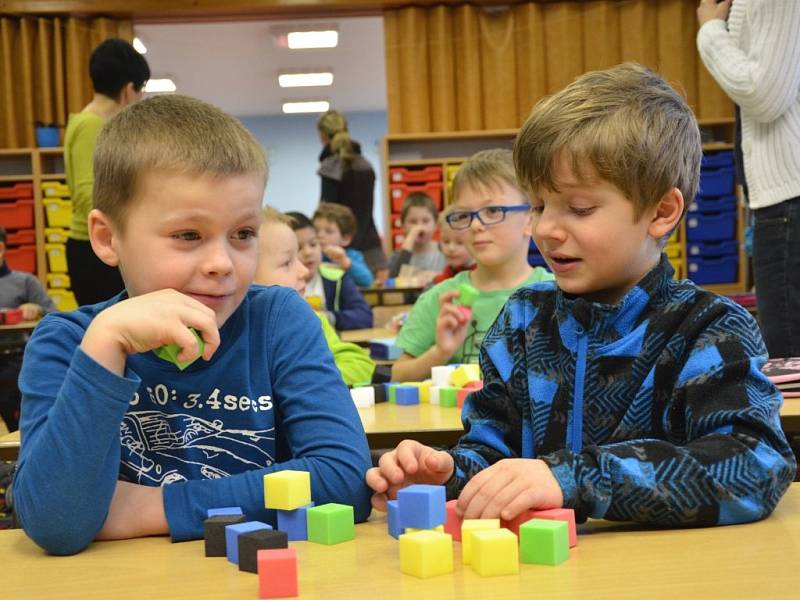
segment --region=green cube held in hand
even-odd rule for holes
[[[331,545],[354,539],[355,535],[354,526],[354,511],[352,506],[330,503],[306,509],[308,541],[321,544]]]
[[[458,286],[459,293],[458,300],[461,305],[468,307],[472,307],[475,301],[480,296],[480,291],[470,284],[463,283]]]
[[[199,352],[197,356],[189,360],[182,361],[177,358],[181,351],[181,347],[175,343],[162,346],[153,350],[154,354],[161,359],[176,365],[181,371],[185,369],[203,355],[204,349],[204,341],[197,331],[193,328],[189,328],[195,336],[198,342]]]

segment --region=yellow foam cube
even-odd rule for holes
[[[493,519],[467,519],[462,522],[461,529],[462,555],[462,560],[463,564],[471,564],[472,533],[477,530],[491,530],[500,528],[500,518]]]
[[[400,556],[400,564],[401,572],[421,578],[426,578],[453,572],[453,548],[452,535],[431,530],[422,530],[411,533],[406,533],[399,536]]]
[[[519,553],[517,536],[508,529],[494,529],[490,530],[474,530],[471,534],[472,541],[471,560],[472,567],[479,575],[484,577],[491,576],[517,574],[519,570]]]
[[[293,510],[311,503],[310,473],[305,471],[285,470],[264,475],[264,485],[265,507],[269,509],[286,510]]]
[[[425,380],[419,384],[419,395],[420,403],[430,403],[430,389],[433,382],[429,380]]]
[[[459,388],[463,388],[468,382],[481,381],[479,365],[475,364],[466,364],[460,366],[453,371],[450,376],[450,381],[453,386]]]
[[[431,529],[408,528],[404,528],[406,533],[411,533],[421,531],[434,531],[442,533],[444,533],[444,525],[440,525],[436,527]]]

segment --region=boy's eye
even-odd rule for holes
[[[257,234],[255,230],[248,228],[242,229],[237,231],[233,236],[238,240],[245,240],[255,238]]]
[[[544,209],[544,205],[532,205],[531,210],[535,213],[540,214],[542,213]]]
[[[594,212],[594,207],[582,208],[584,207],[573,207],[572,212],[578,216],[588,216]]]
[[[502,208],[493,206],[488,206],[483,209],[485,216],[489,218],[497,218],[503,212]]]
[[[196,241],[200,239],[199,233],[194,231],[186,231],[188,232],[183,232],[172,235],[174,237],[183,241]]]

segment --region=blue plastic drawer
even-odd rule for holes
[[[724,213],[694,213],[687,215],[686,223],[687,239],[688,242],[706,241],[719,241],[735,239],[736,223],[736,212],[726,212]]]
[[[701,285],[705,284],[732,283],[737,281],[738,273],[738,255],[715,258],[690,258],[688,261],[688,278]]]
[[[729,256],[737,254],[739,249],[739,243],[737,239],[732,240],[711,242],[693,242],[687,243],[687,255],[691,258],[696,257],[703,258]]]
[[[718,196],[729,195],[734,192],[734,167],[730,166],[716,169],[701,170],[699,189],[699,194],[705,196]]]
[[[704,154],[702,158],[701,167],[703,170],[734,165],[734,154],[732,150],[727,150]]]
[[[697,212],[726,212],[735,211],[736,207],[736,195],[731,195],[712,197],[700,196],[698,195],[693,202],[689,205],[688,212],[692,213]]]

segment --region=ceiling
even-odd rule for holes
[[[205,100],[236,116],[272,115],[281,114],[281,103],[288,100],[329,99],[332,107],[344,112],[386,110],[386,96],[383,27],[382,17],[355,17],[318,20],[215,22],[200,22],[181,24],[137,24],[134,32],[147,47],[146,56],[153,78],[170,77],[176,82],[178,92]],[[339,32],[339,46],[332,49],[291,50],[276,47],[271,33],[273,29],[293,25],[307,28],[311,24],[335,24]],[[333,68],[334,82],[332,86],[321,88],[279,88],[277,78],[280,70],[295,70]]]

